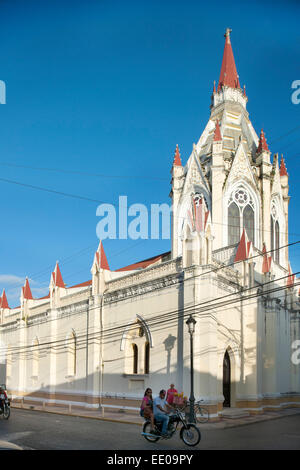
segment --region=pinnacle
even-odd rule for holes
[[[285,163],[283,158],[283,154],[281,157],[280,168],[280,176],[288,176],[288,175]]]
[[[231,30],[227,27],[225,35],[225,43],[223,57],[218,87],[219,92],[223,86],[227,86],[233,88],[240,88],[239,78],[236,67],[232,48],[230,40],[230,34]]]
[[[219,124],[219,122],[217,119],[214,133],[214,136],[213,141],[222,141],[222,137]]]
[[[177,143],[175,153],[174,155],[173,166],[182,166],[180,155],[178,144]]]
[[[256,154],[262,153],[260,152],[265,151],[269,152],[269,150],[264,133],[263,129],[261,129],[260,138],[259,137],[259,142]]]

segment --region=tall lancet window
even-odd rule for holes
[[[276,206],[275,201],[272,201],[271,208],[271,218],[270,222],[271,228],[270,226],[271,238],[271,254],[273,258],[274,261],[278,263],[280,262],[280,233],[279,218],[278,211]]]
[[[238,206],[233,202],[229,205],[228,212],[228,244],[231,245],[238,243],[240,239],[240,214]]]
[[[255,223],[254,204],[250,195],[246,189],[242,186],[235,190],[234,190],[229,199],[228,206],[228,245],[237,244],[240,240],[243,229],[244,227],[247,233],[248,239],[254,243],[255,239]]]
[[[251,206],[249,205],[248,205],[244,208],[243,213],[243,226],[245,227],[248,237],[250,241],[254,242],[254,212]]]

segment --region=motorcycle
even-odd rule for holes
[[[10,401],[7,396],[6,387],[5,385],[0,385],[0,415],[3,415],[3,418],[7,420],[10,416]]]
[[[155,427],[154,432],[150,433],[151,427],[151,423],[149,419],[146,419],[143,427],[142,436],[148,441],[153,443],[158,441],[160,439],[170,439],[175,433],[180,423],[182,426],[180,430],[180,437],[184,443],[188,446],[195,446],[199,443],[201,439],[201,435],[200,431],[197,426],[192,423],[187,422],[184,414],[178,408],[169,416],[168,431],[168,435],[163,437],[161,433],[162,429],[162,423],[155,420]]]

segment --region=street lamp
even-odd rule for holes
[[[188,326],[188,328],[190,336],[190,367],[191,381],[190,396],[189,400],[190,404],[190,417],[189,421],[192,423],[196,423],[195,413],[194,402],[195,404],[194,389],[194,379],[193,358],[193,335],[195,331],[195,327],[196,321],[191,314],[186,322]]]

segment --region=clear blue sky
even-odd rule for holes
[[[298,182],[300,131],[300,106],[291,103],[291,83],[300,78],[300,64],[299,2],[285,1],[235,2],[227,0],[210,2],[190,1],[62,1],[6,1],[0,3],[0,77],[7,85],[7,103],[0,106],[0,177],[116,204],[120,195],[128,195],[128,203],[169,203],[170,171],[175,147],[178,142],[184,164],[190,154],[193,142],[197,142],[207,122],[213,82],[219,78],[226,26],[232,28],[232,44],[241,84],[246,86],[250,117],[258,134],[263,125],[271,152],[283,152],[290,177],[290,243],[300,239],[299,204],[300,191]],[[5,287],[10,305],[19,305],[20,288],[26,275],[30,278],[34,296],[47,294],[51,271],[59,259],[64,281],[70,285],[90,279],[90,269],[98,241],[96,234],[96,203],[61,196],[10,184],[0,181],[1,220],[0,243],[0,288]],[[104,245],[111,270],[170,249],[169,241],[107,240]],[[108,177],[37,170],[32,167],[40,167],[103,174]],[[296,272],[300,268],[299,246],[291,251],[292,268]]]

